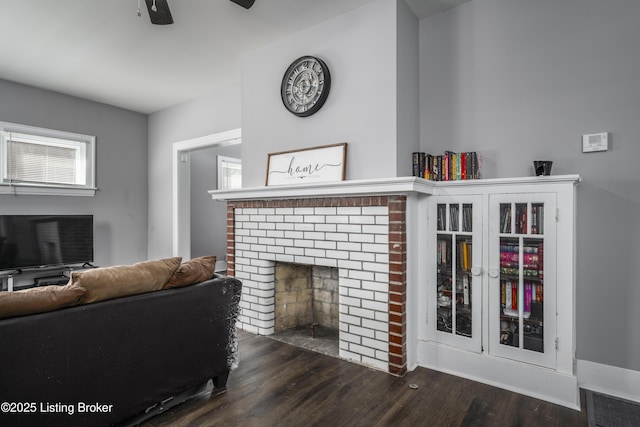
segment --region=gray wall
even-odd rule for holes
[[[421,146],[424,151],[440,153],[446,149],[461,151],[476,150],[484,156],[485,177],[504,177],[533,175],[531,160],[543,158],[553,159],[553,174],[578,173],[584,178],[578,189],[577,227],[577,358],[639,371],[640,367],[640,309],[640,281],[636,270],[640,256],[640,173],[637,168],[640,157],[640,26],[640,3],[636,0],[473,0],[458,7],[420,22],[421,105]],[[581,134],[610,131],[612,141],[608,152],[585,154],[581,152]]]
[[[25,214],[49,213],[72,214],[93,214],[95,226],[95,264],[103,266],[145,261],[147,253],[147,116],[141,114],[48,91],[0,80],[0,121],[10,122],[96,136],[96,181],[99,189],[94,197],[28,196],[0,195],[0,213]]]
[[[227,244],[226,237],[226,203],[213,201],[208,191],[217,188],[217,156],[223,156],[241,158],[241,145],[233,145],[233,146],[203,149],[192,152],[190,156],[191,188],[191,257],[210,255],[215,255],[219,261],[224,261],[226,257],[226,248]]]
[[[397,8],[395,0],[375,0],[369,4],[246,54],[242,59],[242,132],[243,186],[264,186],[268,153],[342,142],[348,142],[347,180],[396,176],[396,104],[397,100],[396,79],[396,22]],[[332,80],[330,94],[322,109],[313,116],[302,119],[289,113],[282,104],[280,93],[281,78],[291,62],[302,55],[314,55],[323,59],[331,70]]]
[[[149,228],[148,255],[151,260],[172,255],[172,147],[174,143],[240,128],[240,86],[233,86],[214,93],[204,95],[200,98],[153,114],[149,116],[149,195]]]

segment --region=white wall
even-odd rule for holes
[[[437,154],[447,149],[462,151],[476,150],[484,156],[486,178],[533,175],[532,160],[542,158],[554,160],[552,174],[579,173],[584,179],[578,187],[577,225],[577,358],[640,372],[640,309],[640,284],[637,267],[640,256],[640,174],[637,169],[640,156],[640,48],[640,3],[636,0],[474,0],[420,22],[421,110],[421,148]],[[581,134],[610,131],[612,141],[608,152],[585,154],[581,153]]]
[[[148,258],[153,259],[172,255],[172,147],[174,143],[240,128],[240,87],[234,86],[186,103],[149,115],[149,187]]]
[[[246,54],[242,59],[242,132],[243,186],[264,186],[268,153],[342,142],[348,142],[347,179],[358,179],[396,176],[396,0],[375,0],[369,4]],[[304,54],[320,57],[328,64],[332,78],[330,94],[322,109],[314,115],[304,118],[295,117],[284,108],[280,95],[281,80],[289,64]]]

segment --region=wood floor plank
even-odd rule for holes
[[[431,426],[515,426],[574,427],[587,426],[586,408],[580,412],[483,384],[420,367],[401,378],[362,366],[293,346],[265,337],[239,332],[239,367],[231,374],[225,392],[197,397],[145,422],[142,427],[196,427],[223,426],[262,427],[275,426],[290,427]]]

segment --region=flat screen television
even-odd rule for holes
[[[62,265],[75,265],[93,262],[94,250],[94,228],[92,215],[0,215],[0,270],[15,270]]]

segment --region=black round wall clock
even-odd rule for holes
[[[281,96],[284,106],[293,114],[300,117],[307,117],[317,112],[325,102],[330,91],[331,79],[329,70],[327,66],[321,59],[311,56],[304,56],[295,60],[288,68],[283,77],[281,87]]]

